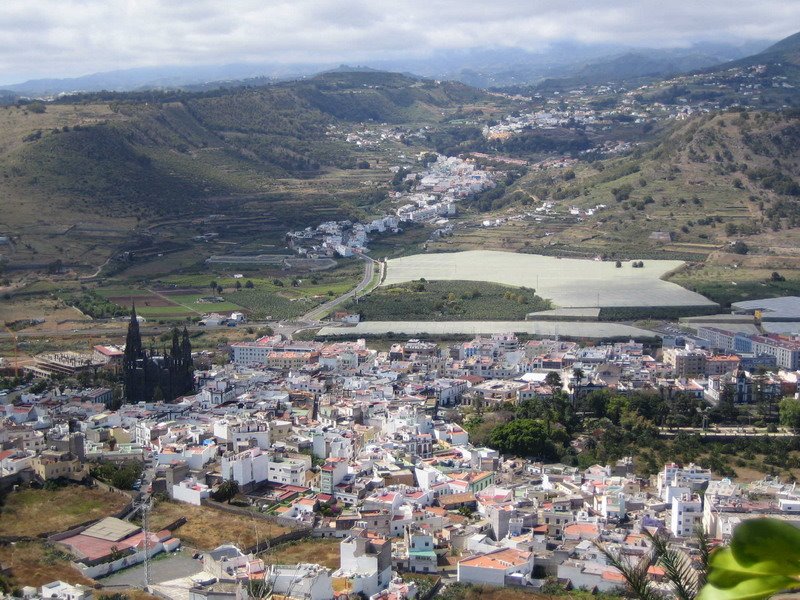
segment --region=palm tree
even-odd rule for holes
[[[577,367],[573,369],[573,376],[575,380],[575,383],[573,395],[573,407],[575,407],[578,403],[583,379],[585,375],[584,371],[581,368]]]
[[[666,578],[672,586],[673,597],[683,600],[694,600],[705,583],[711,547],[709,537],[699,526],[694,532],[701,553],[698,567],[693,566],[690,558],[682,551],[669,543],[668,536],[658,531],[655,535],[645,530],[645,534],[651,543],[651,550],[634,563],[600,543],[595,544],[611,566],[615,567],[624,578],[631,594],[639,600],[664,600],[665,596],[653,585],[648,573],[650,567],[657,564],[664,569]]]

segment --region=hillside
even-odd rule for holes
[[[66,98],[52,103],[32,103],[0,108],[0,194],[9,199],[1,233],[12,237],[11,263],[43,266],[58,257],[69,264],[99,265],[113,250],[124,250],[132,228],[178,217],[185,221],[235,210],[240,217],[250,214],[281,238],[288,227],[353,214],[365,192],[357,166],[381,160],[377,153],[346,144],[342,136],[329,135],[332,127],[370,121],[391,124],[433,124],[462,105],[488,99],[484,93],[458,83],[437,83],[396,74],[369,72],[330,72],[307,80],[256,87],[241,87],[196,93],[176,92],[99,93]],[[86,235],[86,214],[92,215],[91,226],[103,235]],[[392,176],[385,167],[381,179],[388,181]],[[55,221],[42,217],[55,212],[60,217]]]
[[[736,106],[758,109],[778,110],[783,108],[800,106],[800,32],[786,38],[758,53],[735,60],[726,62],[688,74],[679,76],[656,83],[641,94],[640,101],[673,104],[686,103],[708,106],[715,109]]]
[[[765,49],[761,52],[734,62],[733,64],[757,64],[758,62],[783,63],[787,63],[795,65],[800,65],[800,31],[781,40]]]
[[[667,127],[655,141],[641,145],[628,156],[589,163],[578,163],[570,169],[534,170],[508,188],[504,197],[494,203],[499,209],[478,219],[512,216],[549,201],[553,206],[535,217],[509,219],[493,229],[458,228],[453,236],[429,245],[432,250],[454,250],[478,247],[574,256],[604,255],[611,258],[676,258],[707,262],[707,268],[681,280],[691,287],[703,278],[727,282],[749,279],[763,286],[774,271],[800,287],[800,114],[793,110],[781,113],[738,111],[701,116]],[[774,289],[787,291],[786,281]],[[712,293],[712,299],[728,300]]]

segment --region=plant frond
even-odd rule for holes
[[[653,552],[648,553],[635,563],[630,562],[601,543],[595,541],[595,545],[606,558],[609,565],[617,569],[625,580],[629,590],[638,600],[663,600],[662,595],[655,589],[650,580],[648,570],[656,558]]]

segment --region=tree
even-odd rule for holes
[[[644,532],[652,546],[637,562],[611,550],[602,543],[594,543],[607,560],[608,564],[616,568],[625,580],[629,592],[639,600],[662,600],[666,597],[652,582],[649,572],[650,567],[657,565],[663,568],[665,577],[670,585],[671,596],[681,600],[694,600],[705,582],[706,573],[710,552],[709,538],[699,528],[696,533],[700,553],[698,568],[693,567],[691,559],[684,551],[669,543],[669,537],[663,533],[652,534],[646,531]],[[733,598],[738,596],[724,596]]]
[[[736,393],[736,389],[734,384],[730,382],[724,384],[720,393],[718,408],[719,415],[723,420],[728,421],[735,420],[737,411],[735,407]]]
[[[792,428],[794,430],[800,429],[800,400],[792,398],[783,398],[779,404],[779,412],[781,425]]]
[[[552,394],[556,394],[557,392],[562,390],[563,386],[562,380],[560,374],[555,371],[551,371],[546,375],[544,382],[546,386],[550,388]]]
[[[800,585],[800,531],[790,524],[776,519],[748,519],[736,527],[729,547],[715,551],[709,558],[708,582],[699,597],[724,599],[747,598],[755,599],[768,598],[784,591],[796,591]]]
[[[733,243],[730,247],[732,252],[737,254],[744,255],[748,254],[749,250],[748,246],[745,242],[741,240],[737,240],[737,241]]]
[[[578,367],[573,369],[573,374],[575,381],[574,396],[574,401],[577,402],[579,398],[582,384],[585,373],[581,368]]]
[[[559,458],[559,454],[553,441],[547,432],[544,424],[539,419],[517,419],[508,423],[497,426],[492,431],[489,437],[489,445],[502,453],[525,457],[535,457],[551,459]],[[567,434],[552,436],[558,438],[564,438]]]
[[[227,501],[230,505],[231,500],[239,494],[239,485],[237,481],[233,479],[230,479],[222,482],[213,495],[214,500],[221,502]]]

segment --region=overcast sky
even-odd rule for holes
[[[241,62],[341,62],[423,55],[437,49],[514,46],[535,50],[555,41],[610,42],[652,47],[686,45],[695,41],[738,41],[782,38],[800,29],[800,0],[506,0],[0,0],[0,84],[42,77],[68,77],[103,71],[143,66],[223,64]]]

